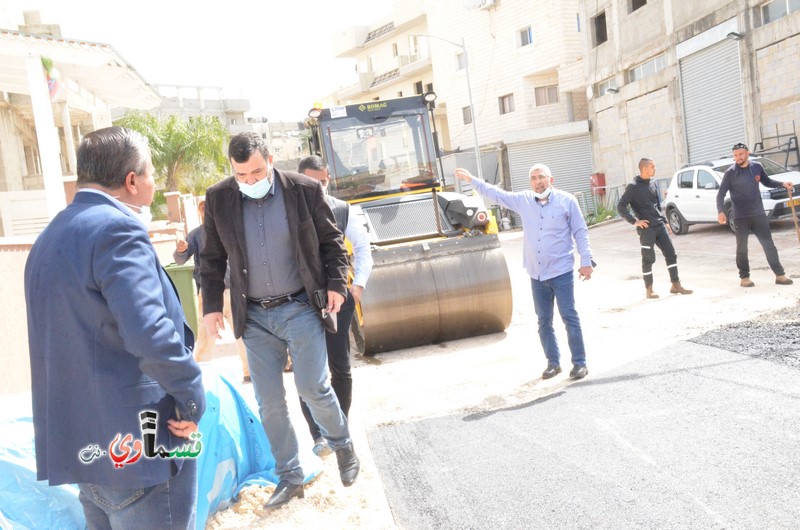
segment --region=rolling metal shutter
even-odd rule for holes
[[[529,142],[524,142],[508,145],[508,155],[512,186],[512,191],[522,191],[530,189],[529,170],[534,163],[543,163],[549,167],[554,178],[554,186],[560,189],[574,194],[590,190],[591,186],[592,162],[591,141],[588,133],[578,136]],[[516,221],[517,226],[522,225],[518,217]]]
[[[726,39],[680,60],[681,87],[689,162],[694,164],[730,155],[730,147],[736,143],[745,141],[742,86],[738,43]]]

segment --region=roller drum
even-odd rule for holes
[[[510,325],[512,310],[511,284],[504,256],[497,235],[479,235],[470,237],[465,236],[412,243],[373,251],[374,266],[362,302],[364,325],[361,331],[365,355],[503,331]]]

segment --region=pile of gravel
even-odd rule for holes
[[[733,352],[767,360],[800,369],[800,303],[792,307],[762,315],[752,320],[734,324],[730,324],[691,339],[695,343],[719,348]]]

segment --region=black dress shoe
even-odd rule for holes
[[[346,487],[351,486],[355,481],[358,475],[360,468],[360,462],[354,452],[352,441],[345,446],[337,450],[336,451],[336,455],[342,484]]]
[[[558,366],[548,365],[547,369],[542,373],[542,379],[549,379],[553,377],[562,372],[562,369]]]
[[[588,375],[588,368],[584,365],[575,365],[570,372],[570,378],[575,379],[582,379]]]
[[[304,493],[303,484],[294,484],[287,481],[280,480],[274,492],[264,506],[265,509],[270,510],[276,509],[288,503],[293,497],[304,498]]]

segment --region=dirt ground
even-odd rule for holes
[[[571,384],[565,373],[545,382],[539,377],[546,364],[538,342],[529,280],[521,266],[521,231],[500,233],[512,282],[514,305],[512,322],[507,332],[353,359],[354,397],[350,426],[363,469],[357,483],[347,489],[340,484],[334,455],[324,460],[322,475],[306,487],[305,499],[296,499],[281,509],[267,514],[262,507],[271,492],[258,488],[247,489],[236,504],[209,519],[207,529],[263,528],[360,528],[379,529],[395,527],[380,477],[369,451],[366,433],[383,425],[467,411],[478,411],[523,404]],[[797,305],[800,288],[800,246],[792,222],[773,223],[773,235],[787,274],[798,282],[792,286],[776,286],[757,241],[751,237],[750,258],[755,289],[741,289],[733,259],[735,246],[733,235],[720,225],[693,226],[687,235],[673,236],[683,285],[696,291],[691,295],[670,295],[667,271],[660,255],[654,269],[657,300],[644,299],[637,239],[631,227],[623,222],[613,222],[590,229],[591,246],[598,265],[592,280],[576,284],[576,298],[588,350],[589,377],[647,355],[671,343],[695,337],[712,329]],[[210,367],[241,379],[241,369],[229,337],[217,346]],[[292,412],[301,443],[310,451],[311,443],[298,408]],[[285,377],[289,403],[296,403],[290,373]],[[560,323],[555,324],[560,343],[566,348],[566,338]]]

